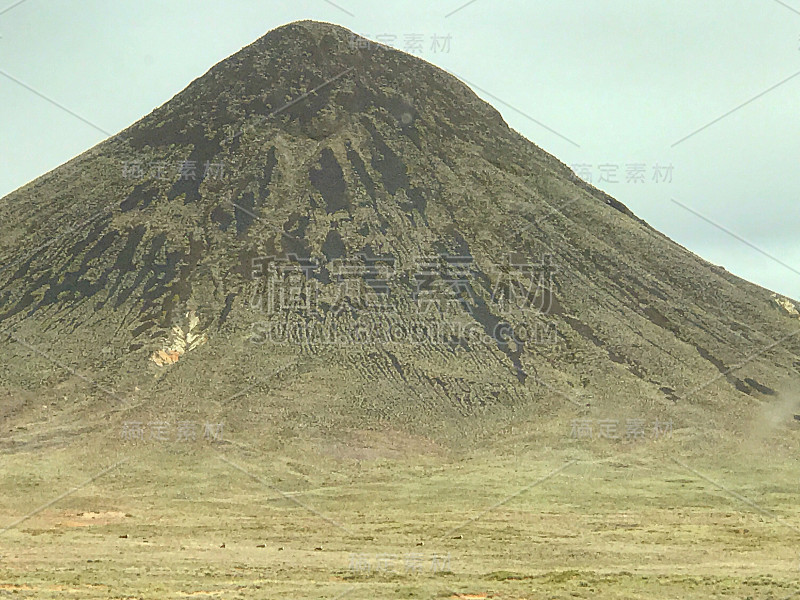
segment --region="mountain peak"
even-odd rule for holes
[[[319,110],[336,119],[344,119],[346,114],[362,114],[372,107],[385,109],[401,119],[417,118],[427,112],[433,121],[439,106],[449,105],[449,120],[464,133],[480,134],[487,126],[508,129],[500,114],[455,77],[419,58],[380,44],[370,43],[367,47],[354,43],[355,34],[336,24],[307,20],[290,23],[275,29],[213,67],[170,101],[153,112],[120,136],[141,147],[155,130],[177,132],[200,120],[236,135],[264,117],[281,121],[298,121],[308,126]],[[307,134],[315,138],[326,133],[307,130]]]
[[[49,347],[67,365],[79,357],[95,356],[93,369],[120,384],[141,387],[145,375],[170,390],[169,398],[197,398],[225,382],[250,377],[242,368],[268,370],[288,360],[311,359],[355,407],[378,406],[380,418],[409,414],[408,403],[424,406],[428,418],[477,408],[459,403],[460,391],[482,382],[480,406],[528,406],[545,392],[537,382],[583,394],[660,406],[675,403],[690,381],[718,373],[727,384],[720,393],[730,398],[769,393],[793,366],[792,352],[777,348],[768,360],[748,362],[745,377],[728,371],[754,342],[783,337],[788,317],[776,311],[769,292],[713,268],[634,217],[621,203],[575,178],[569,168],[509,128],[497,112],[452,75],[420,59],[387,47],[353,45],[350,31],[329,23],[300,21],[281,26],[212,68],[171,100],[107,142],[6,198],[0,209],[0,328],[13,329]],[[217,384],[185,385],[213,364]],[[15,386],[34,385],[20,373]],[[192,347],[188,333],[205,343]]]

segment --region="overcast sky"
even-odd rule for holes
[[[763,286],[800,299],[800,55],[800,0],[711,0],[705,4],[686,0],[562,0],[558,2],[479,0],[422,0],[378,3],[373,0],[216,1],[192,0],[0,0],[0,198],[117,132],[165,102],[216,63],[281,24],[307,18],[333,22],[411,52],[459,76],[500,111],[511,126],[622,202],[658,229],[706,259]]]

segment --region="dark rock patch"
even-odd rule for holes
[[[236,230],[238,235],[241,236],[245,234],[251,226],[257,215],[255,205],[255,198],[253,192],[245,192],[238,197],[235,204],[239,206],[234,206],[234,214],[236,222]]]
[[[328,214],[347,209],[349,204],[345,196],[345,182],[343,172],[331,149],[327,148],[321,152],[319,167],[310,171],[310,179],[313,186],[318,190],[326,204]]]
[[[745,378],[744,381],[754,389],[760,393],[765,395],[772,396],[778,395],[776,391],[762,384],[751,378]]]
[[[328,231],[326,239],[321,248],[322,252],[329,261],[343,257],[345,253],[345,245],[340,234],[334,229]]]

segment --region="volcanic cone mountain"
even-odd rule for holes
[[[190,411],[202,405],[221,413],[245,403],[268,406],[275,417],[351,426],[387,420],[409,426],[497,411],[535,415],[547,406],[646,405],[667,413],[676,405],[716,406],[721,411],[774,394],[798,368],[793,304],[706,262],[648,226],[617,201],[576,177],[569,168],[508,127],[498,112],[451,75],[413,56],[373,43],[353,43],[354,34],[338,26],[304,20],[278,28],[217,65],[172,99],[126,130],[0,200],[0,319],[3,393],[8,417],[41,397],[63,410],[111,411],[136,405]]]

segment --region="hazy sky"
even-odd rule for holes
[[[218,1],[192,0],[0,0],[0,197],[80,153],[152,111],[220,61],[277,26],[304,18],[330,21],[415,54],[459,76],[500,111],[511,126],[618,199],[651,224],[701,256],[749,280],[800,299],[800,45],[800,0],[711,0],[705,3],[685,1],[563,0],[559,1],[435,0],[378,3],[373,0]]]

